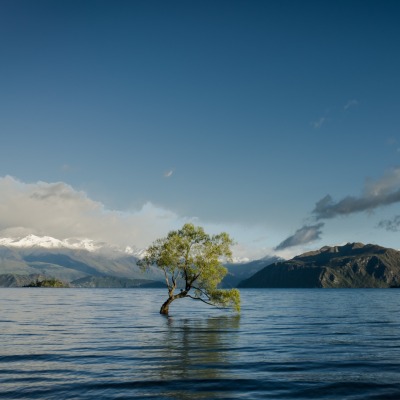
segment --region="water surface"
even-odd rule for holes
[[[0,293],[0,397],[24,399],[131,399],[400,399],[400,291],[387,289],[344,289],[242,290],[242,315],[217,309],[189,300],[178,300],[171,305],[171,317],[160,316],[158,312],[167,292],[156,289],[60,289],[37,288],[1,288]]]

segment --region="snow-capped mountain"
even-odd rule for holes
[[[13,238],[0,238],[0,286],[9,285],[10,275],[18,278],[37,275],[57,278],[74,285],[91,285],[104,287],[107,283],[112,287],[116,286],[115,278],[122,285],[126,285],[128,281],[132,284],[131,280],[153,282],[164,282],[164,275],[158,268],[152,267],[143,273],[137,265],[137,260],[144,256],[145,250],[139,250],[132,246],[123,248],[102,242],[97,242],[90,239],[66,239],[62,240],[47,236],[40,237],[32,234],[25,237]],[[222,287],[233,287],[241,280],[245,279],[265,266],[272,260],[263,259],[250,262],[242,262],[238,264],[226,264],[229,272],[222,283]],[[8,283],[3,283],[5,275]]]
[[[0,238],[0,286],[15,284],[16,280],[9,277],[17,277],[18,282],[24,277],[45,276],[59,279],[73,286],[80,286],[85,285],[92,286],[105,285],[125,287],[124,285],[138,285],[147,284],[164,279],[160,271],[152,266],[147,272],[142,272],[136,263],[141,252],[132,247],[122,248],[102,242],[97,242],[90,239],[66,239],[62,240],[47,236],[40,237],[32,234],[25,237],[13,238]]]
[[[37,248],[39,247],[48,249],[61,248],[78,249],[82,249],[90,251],[95,251],[100,247],[94,243],[94,242],[88,239],[80,240],[73,240],[69,239],[61,240],[51,237],[47,236],[40,237],[32,234],[25,237],[19,238],[0,238],[0,245],[9,247],[22,248]]]
[[[70,238],[62,240],[47,236],[38,236],[31,234],[25,237],[13,238],[0,238],[0,246],[24,249],[36,249],[40,248],[47,249],[62,249],[81,250],[85,250],[92,253],[97,252],[106,253],[116,253],[129,255],[139,257],[143,254],[144,250],[139,250],[132,246],[127,246],[125,249],[102,242],[97,242],[90,239],[78,239]]]

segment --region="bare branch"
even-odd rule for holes
[[[168,275],[166,271],[167,270],[163,268],[164,273],[166,281],[167,286],[170,291],[171,287],[169,282]]]
[[[200,272],[196,275],[195,276],[190,282],[189,285],[191,286],[193,285],[193,281],[194,282],[198,279],[201,274],[201,272]]]

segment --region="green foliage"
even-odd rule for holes
[[[144,270],[154,264],[164,272],[169,296],[160,311],[164,314],[168,314],[168,306],[174,299],[187,297],[220,307],[231,307],[237,311],[240,311],[240,294],[237,289],[227,290],[218,289],[218,285],[227,273],[227,269],[222,265],[221,260],[230,261],[232,256],[230,248],[234,241],[225,232],[215,235],[207,235],[201,227],[196,227],[192,224],[185,224],[182,229],[169,232],[167,237],[157,240],[146,250],[146,256],[137,263]],[[179,294],[174,294],[179,282],[184,287]],[[193,294],[188,293],[193,289]]]
[[[36,281],[29,283],[31,284],[26,285],[26,287],[49,287],[62,288],[69,287],[62,282],[54,278],[49,278],[40,281],[39,279],[36,279]]]

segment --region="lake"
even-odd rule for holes
[[[395,289],[245,289],[241,290],[243,310],[239,316],[230,311],[220,310],[188,299],[178,300],[170,306],[171,317],[161,316],[158,311],[166,296],[166,289],[60,289],[37,288],[0,288],[0,398],[14,399],[270,399],[400,399],[400,291]]]

